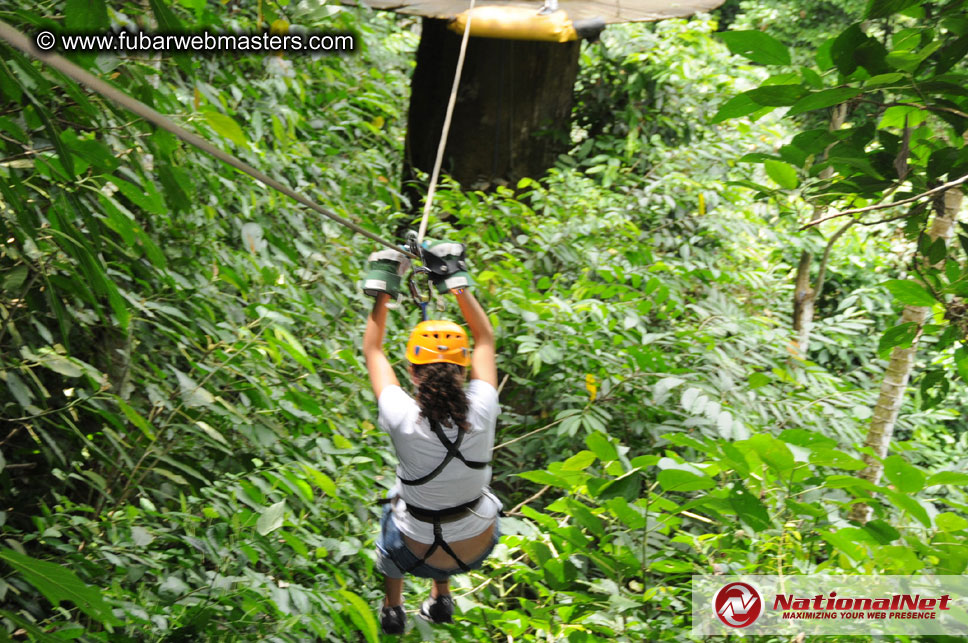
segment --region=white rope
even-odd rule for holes
[[[422,218],[418,233],[417,241],[418,245],[422,242],[425,235],[430,214],[435,194],[444,152],[449,132],[467,46],[471,29],[472,12],[475,6],[475,0],[470,0],[470,5],[468,11],[460,48],[454,80],[449,98],[444,122],[429,186]]]

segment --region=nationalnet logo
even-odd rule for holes
[[[909,576],[816,575],[799,576],[693,576],[693,633],[697,635],[724,635],[741,628],[747,634],[872,635],[905,635],[968,634],[968,575]]]
[[[753,624],[763,612],[763,600],[758,590],[750,584],[743,582],[733,582],[722,587],[713,598],[713,605],[717,618],[726,625],[735,628],[744,628]]]
[[[782,611],[782,618],[805,619],[871,619],[875,620],[896,619],[936,619],[941,611],[950,609],[951,596],[947,594],[931,597],[914,594],[894,594],[890,596],[874,597],[864,596],[838,597],[837,592],[833,591],[826,595],[821,594],[810,597],[799,597],[792,594],[780,594],[775,597],[772,609]]]

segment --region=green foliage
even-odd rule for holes
[[[964,80],[965,26],[961,17],[965,3],[870,2],[865,15],[881,22],[856,23],[831,36],[818,50],[814,64],[790,73],[784,68],[757,87],[731,98],[721,106],[714,120],[721,121],[747,115],[760,116],[778,107],[789,106],[784,118],[798,120],[804,128],[777,151],[779,159],[764,155],[746,155],[746,162],[763,163],[766,174],[783,190],[795,191],[818,209],[861,207],[920,195],[944,182],[964,177],[968,166],[963,134],[968,126],[965,115],[968,104],[960,84]],[[964,284],[968,279],[963,243],[947,243],[943,238],[932,242],[926,232],[930,213],[927,201],[914,198],[915,204],[888,216],[872,213],[862,217],[865,225],[878,226],[904,219],[903,234],[909,243],[915,244],[925,263],[913,260],[910,270],[915,279],[894,279],[884,283],[899,304],[932,307],[938,312],[936,322],[922,329],[908,322],[892,327],[880,338],[879,353],[884,358],[894,347],[910,347],[921,332],[938,335],[937,347],[950,358],[968,337],[964,316]],[[812,112],[836,106],[846,109],[846,127],[833,131],[817,128]],[[724,33],[727,39],[742,43],[748,31]]]
[[[84,613],[102,623],[111,631],[113,626],[121,624],[104,601],[98,589],[84,584],[73,572],[59,565],[44,561],[37,560],[11,549],[2,549],[0,553],[0,557],[28,582],[35,587],[55,606],[62,600],[71,601]]]
[[[796,64],[807,64],[824,42],[832,35],[842,30],[844,26],[860,20],[864,12],[864,3],[853,0],[810,0],[794,2],[789,0],[728,0],[719,11],[721,15],[719,29],[726,30],[762,32],[774,38],[790,49],[791,57]]]
[[[773,40],[756,36],[716,38],[712,21],[615,26],[583,51],[573,150],[548,174],[487,195],[444,186],[429,235],[466,242],[480,295],[497,328],[503,388],[494,485],[509,511],[501,543],[483,571],[456,580],[457,625],[408,634],[407,640],[679,640],[688,624],[690,575],[713,572],[966,573],[968,435],[950,401],[964,395],[964,384],[944,374],[968,367],[968,353],[953,342],[933,356],[917,397],[904,406],[883,485],[856,478],[866,453],[858,446],[876,391],[867,365],[876,358],[876,336],[896,320],[889,293],[920,301],[958,282],[960,273],[888,281],[892,238],[848,231],[830,268],[830,299],[821,301],[812,362],[790,349],[790,275],[800,244],[822,243],[792,226],[797,193],[825,201],[844,198],[805,161],[833,142],[837,185],[877,192],[867,166],[884,175],[884,163],[857,152],[914,121],[917,111],[876,113],[887,125],[835,135],[813,129],[794,136],[770,103],[822,109],[892,79],[833,79],[836,67],[771,76],[729,51],[785,60]],[[372,244],[334,226],[3,46],[0,50],[0,381],[0,490],[4,496],[0,631],[33,640],[141,641],[377,640],[380,579],[374,568],[375,500],[391,484],[394,460],[390,443],[375,426],[376,410],[357,345],[368,304],[355,283]],[[398,188],[409,62],[417,41],[406,21],[332,5],[263,3],[261,20],[357,33],[361,51],[339,58],[176,57],[163,60],[78,57],[79,62],[286,184],[386,237],[408,222]],[[161,27],[256,28],[258,10],[185,0],[173,6],[151,0],[148,14],[132,4],[122,12],[102,3],[56,3],[47,14],[77,25],[156,23]],[[754,119],[709,125],[723,98],[759,84],[745,99]],[[400,346],[420,313],[403,304],[391,313],[388,346]],[[959,161],[960,148],[911,160],[920,173]],[[858,500],[873,505],[876,518],[861,528],[840,517]],[[22,25],[47,18],[31,7],[0,15]],[[952,55],[936,50],[924,64],[946,66]],[[242,236],[245,224],[259,224],[263,236]],[[911,150],[935,143],[911,134]],[[785,41],[794,61],[804,53]],[[414,582],[409,599],[427,590]]]
[[[729,91],[737,80],[757,78],[753,69],[736,69],[722,59],[722,45],[709,37],[714,28],[713,22],[697,21],[667,21],[646,25],[614,25],[604,32],[599,43],[583,45],[580,70],[575,90],[574,150],[562,163],[583,168],[586,173],[597,177],[605,188],[631,177],[637,177],[652,171],[666,148],[679,145],[692,145],[704,149],[712,158],[722,145],[720,136],[709,136],[708,119],[719,95]]]
[[[934,297],[920,284],[914,281],[906,280],[889,280],[884,284],[898,302],[906,305],[925,306],[930,306],[934,304]]]
[[[0,473],[3,494],[18,510],[3,514],[4,536],[40,560],[30,565],[8,557],[11,572],[2,585],[9,624],[32,631],[80,631],[93,640],[131,640],[147,630],[157,639],[200,640],[218,631],[236,640],[322,636],[342,641],[359,630],[359,583],[340,568],[367,548],[374,475],[385,468],[386,446],[358,444],[361,435],[373,433],[371,400],[353,347],[363,300],[342,274],[355,271],[364,244],[348,246],[344,234],[162,132],[141,123],[4,47],[0,69],[4,106],[29,95],[35,97],[21,112],[0,117],[4,135],[2,197],[3,366],[0,400],[7,423],[0,438],[6,465]],[[385,177],[398,174],[399,139],[390,133],[402,110],[405,66],[393,66],[383,50],[366,58],[178,58],[159,61],[165,81],[157,84],[154,62],[98,62],[120,72],[114,83],[219,143],[340,213],[366,193],[365,221],[402,202]],[[356,31],[363,46],[389,35],[389,21],[335,10],[315,28]],[[64,587],[76,589],[76,605],[92,618],[77,618],[70,603],[51,608],[66,595],[37,580],[46,571]],[[194,26],[191,14],[153,2],[154,18]],[[266,239],[254,247],[239,238],[243,223],[260,222]],[[255,11],[236,24],[208,14],[211,26],[254,28]],[[337,153],[349,140],[365,147],[351,162]],[[81,602],[82,588],[94,586],[98,601]],[[124,24],[132,17],[109,10],[113,20]],[[372,575],[372,564],[364,556],[361,571]],[[359,68],[372,80],[361,89]],[[121,624],[108,638],[101,628]],[[67,3],[67,17],[83,10]],[[374,620],[363,617],[374,639]]]
[[[752,31],[729,31],[720,33],[719,37],[724,41],[732,53],[741,55],[754,62],[766,65],[777,64],[781,65],[790,64],[791,60],[787,47],[771,36],[760,31],[750,30]]]

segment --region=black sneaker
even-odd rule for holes
[[[432,623],[452,623],[453,603],[451,596],[447,595],[440,595],[435,599],[430,597],[424,601],[419,612],[419,616],[425,620]]]
[[[383,633],[388,634],[403,634],[405,630],[406,617],[402,606],[384,606],[381,611],[381,625]]]

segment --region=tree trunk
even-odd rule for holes
[[[577,76],[580,42],[553,43],[470,37],[442,169],[466,189],[492,189],[500,185],[514,186],[521,177],[541,177],[569,144],[574,82]],[[416,212],[425,187],[417,178],[417,169],[430,174],[434,164],[457,61],[461,37],[448,29],[446,20],[425,18],[417,56],[417,64],[413,75],[403,173],[403,188]]]
[[[813,255],[805,249],[801,254],[795,283],[793,327],[798,333],[798,346],[800,354],[804,356],[808,353],[810,336],[813,322],[815,301],[820,296],[823,280],[819,276],[816,288],[811,287],[810,273],[813,262]],[[847,111],[845,102],[834,107],[831,114],[829,130],[834,131],[838,130],[843,126]],[[830,166],[822,170],[819,176],[822,180],[827,180],[832,176],[833,170]],[[818,220],[826,211],[820,207],[815,207],[810,221]],[[822,158],[826,158],[826,149]]]
[[[911,373],[922,329],[929,317],[930,307],[907,306],[902,313],[901,323],[912,322],[917,325],[918,331],[910,348],[896,347],[892,350],[889,363],[884,375],[878,399],[873,410],[872,419],[865,443],[880,460],[886,456],[898,414]],[[962,192],[958,187],[944,192],[943,203],[933,221],[928,234],[933,241],[939,237],[949,241],[952,235],[954,223],[962,202]],[[858,476],[875,484],[879,484],[883,471],[883,463],[865,454],[866,467]],[[852,506],[849,518],[865,524],[871,516],[871,508],[862,502]]]
[[[816,297],[816,293],[811,283],[811,267],[813,263],[813,254],[807,250],[803,250],[800,257],[795,284],[793,327],[797,334],[797,343],[801,357],[807,355],[814,312],[814,304]],[[813,221],[821,216],[824,211],[821,207],[814,207]]]

